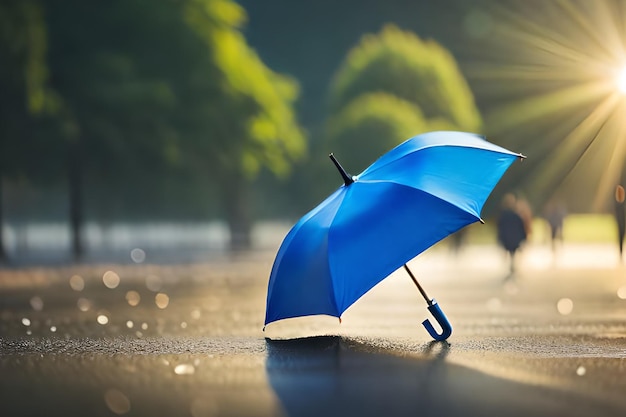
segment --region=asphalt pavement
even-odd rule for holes
[[[404,271],[398,271],[380,283],[345,312],[340,323],[337,318],[317,317],[288,320],[263,327],[267,281],[275,252],[265,251],[192,263],[123,265],[111,264],[7,268],[0,270],[0,416],[109,416],[113,415],[164,416],[353,416],[395,415],[482,416],[521,415],[626,416],[626,270],[613,245],[567,245],[553,253],[547,245],[527,246],[517,260],[515,273],[510,275],[506,255],[493,246],[470,246],[455,254],[444,248],[433,248],[409,263],[429,295],[437,300],[453,325],[453,334],[447,342],[433,342],[420,323],[429,317],[423,300]]]

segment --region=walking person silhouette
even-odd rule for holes
[[[515,195],[511,193],[507,193],[503,198],[499,217],[497,223],[497,240],[509,255],[509,274],[506,279],[512,278],[515,271],[515,255],[518,250],[527,237],[527,232],[528,228],[524,221],[523,217],[519,214],[517,206],[517,199]]]

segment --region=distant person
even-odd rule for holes
[[[455,256],[459,254],[461,248],[466,240],[467,228],[462,228],[450,236],[450,250]]]
[[[526,240],[530,237],[532,233],[532,221],[533,215],[531,207],[527,200],[523,198],[516,198],[515,210],[522,219],[526,235]]]
[[[527,237],[527,227],[523,218],[518,211],[517,199],[513,193],[507,193],[503,198],[500,212],[497,223],[497,236],[499,244],[508,252],[510,264],[510,273],[508,277],[512,276],[515,270],[515,256],[518,250]]]
[[[563,242],[563,225],[567,212],[565,205],[561,202],[553,199],[549,201],[544,210],[544,217],[548,224],[550,231],[551,246],[553,253],[556,249],[556,241]]]
[[[623,186],[617,185],[615,192],[615,216],[618,232],[618,240],[620,257],[620,261],[622,260],[623,246],[626,225],[625,202],[625,191]]]

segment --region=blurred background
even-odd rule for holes
[[[491,141],[529,157],[524,163],[514,165],[495,190],[482,213],[488,224],[463,236],[473,242],[495,242],[494,219],[503,195],[514,192],[533,221],[532,239],[549,242],[548,219],[564,219],[563,238],[616,242],[614,212],[615,186],[623,182],[626,131],[623,119],[626,89],[624,26],[626,3],[619,0],[576,1],[510,0],[353,0],[316,2],[227,0],[0,0],[0,261],[8,264],[104,260],[133,262],[186,260],[277,244],[291,224],[342,183],[327,155],[333,151],[348,171],[357,175],[386,150],[414,135],[433,130],[460,130],[484,134]]]

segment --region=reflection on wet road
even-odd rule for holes
[[[336,319],[315,318],[262,330],[267,280],[273,254],[258,255],[203,264],[168,266],[135,265],[69,266],[45,270],[36,268],[0,271],[0,415],[103,415],[173,415],[180,416],[253,415],[504,415],[589,415],[622,416],[626,411],[626,301],[618,295],[626,276],[622,267],[565,268],[551,266],[522,269],[515,280],[503,283],[500,270],[435,256],[414,261],[413,267],[445,310],[455,329],[448,343],[432,343],[420,323],[428,314],[408,277],[395,273],[345,312],[341,326]]]

